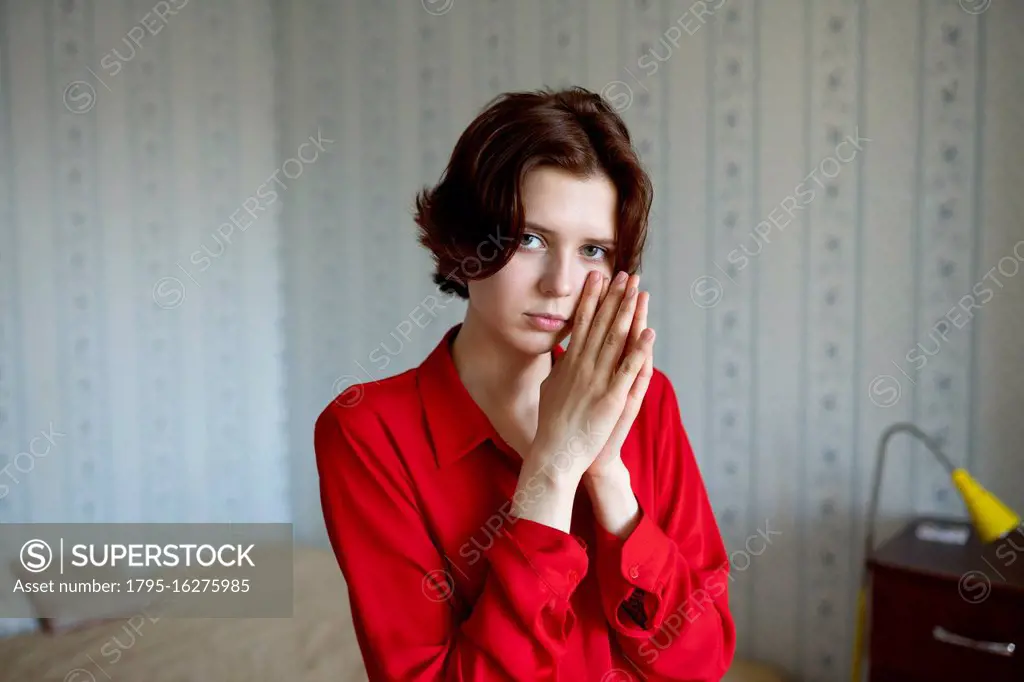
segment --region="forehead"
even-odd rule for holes
[[[530,170],[523,182],[523,204],[526,221],[568,238],[573,237],[614,240],[616,229],[617,192],[614,185],[608,177],[602,174],[584,178],[554,167],[543,167]]]

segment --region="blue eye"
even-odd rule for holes
[[[533,248],[528,244],[528,240],[532,239],[540,242],[540,238],[532,234],[527,233],[523,235],[521,240],[520,245],[527,248]]]
[[[598,253],[593,255],[583,254],[588,258],[594,260],[599,260],[604,258],[608,251],[603,247],[598,246],[594,245],[587,245],[582,248],[587,249],[596,249]]]

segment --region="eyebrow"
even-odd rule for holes
[[[583,239],[588,243],[605,247],[609,249],[615,248],[616,244],[615,240],[591,238],[587,238]],[[528,229],[539,232],[548,236],[556,234],[555,232],[536,223],[528,221],[526,221],[524,226]]]

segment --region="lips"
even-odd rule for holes
[[[555,315],[539,314],[529,314],[525,314],[531,326],[541,331],[548,332],[557,332],[563,330],[568,324],[565,319]]]

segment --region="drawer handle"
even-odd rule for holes
[[[980,641],[965,637],[951,632],[940,626],[935,626],[932,632],[934,640],[946,643],[1007,657],[1012,656],[1016,649],[1015,644],[1011,642],[1005,643]]]

